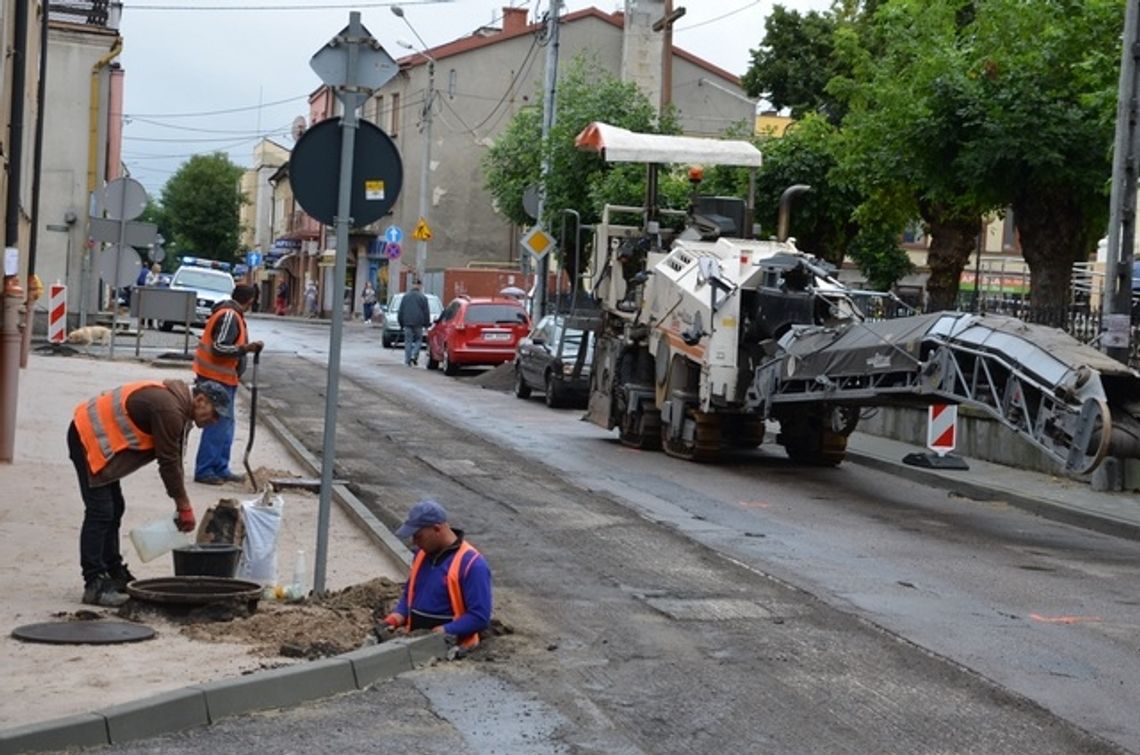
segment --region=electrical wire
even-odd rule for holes
[[[131,119],[140,118],[177,118],[200,117],[252,111],[258,109],[296,102],[298,100],[307,100],[310,94],[306,93],[288,98],[267,103],[220,110],[179,113],[124,113],[122,117]]]
[[[689,25],[675,28],[674,33],[683,32],[717,22],[753,7],[761,4],[761,0],[754,0],[745,5],[716,17],[703,21]]]
[[[182,126],[163,123],[160,121],[137,117],[124,116],[124,125],[131,125],[136,122],[166,129],[199,133],[228,134],[231,138],[239,136],[250,136],[255,135],[260,132],[246,129],[240,130],[210,129],[188,126]]]
[[[233,140],[237,134],[232,134],[227,137],[199,138],[170,137],[172,138],[123,136],[123,141],[146,142],[184,143],[182,144],[199,143],[228,142]],[[263,138],[281,133],[289,133],[290,124],[285,124],[279,127],[262,132],[240,132],[248,138]]]
[[[160,4],[144,5],[131,4],[129,8],[131,12],[142,10],[170,11],[313,11],[388,7],[398,5],[405,7],[454,2],[454,0],[393,0],[382,2],[359,2],[348,4],[341,3],[293,5],[240,5],[236,6],[214,5],[164,5]]]

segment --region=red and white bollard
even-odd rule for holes
[[[935,404],[928,407],[927,447],[930,453],[911,453],[904,456],[903,462],[910,465],[945,470],[969,470],[968,464],[960,457],[950,453],[956,446],[958,413],[956,404]]]
[[[67,309],[66,286],[57,282],[49,287],[49,305],[48,342],[57,344],[65,342],[67,333]]]

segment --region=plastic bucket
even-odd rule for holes
[[[173,549],[174,576],[205,576],[234,578],[242,548],[232,544],[205,543]]]

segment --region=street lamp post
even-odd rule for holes
[[[429,191],[432,130],[432,110],[435,91],[434,80],[436,60],[427,52],[428,46],[404,15],[403,9],[399,6],[391,6],[392,13],[403,20],[423,48],[417,51],[426,58],[428,75],[427,88],[422,110],[423,134],[423,143],[419,192],[419,216],[427,224],[429,214]],[[416,256],[416,275],[421,282],[426,272],[427,242],[425,239],[417,239]],[[401,47],[416,50],[411,44],[403,41],[396,41]]]

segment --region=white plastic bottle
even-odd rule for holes
[[[297,550],[293,573],[293,580],[290,591],[293,599],[300,599],[304,597],[306,591],[307,581],[307,564],[304,549]]]

